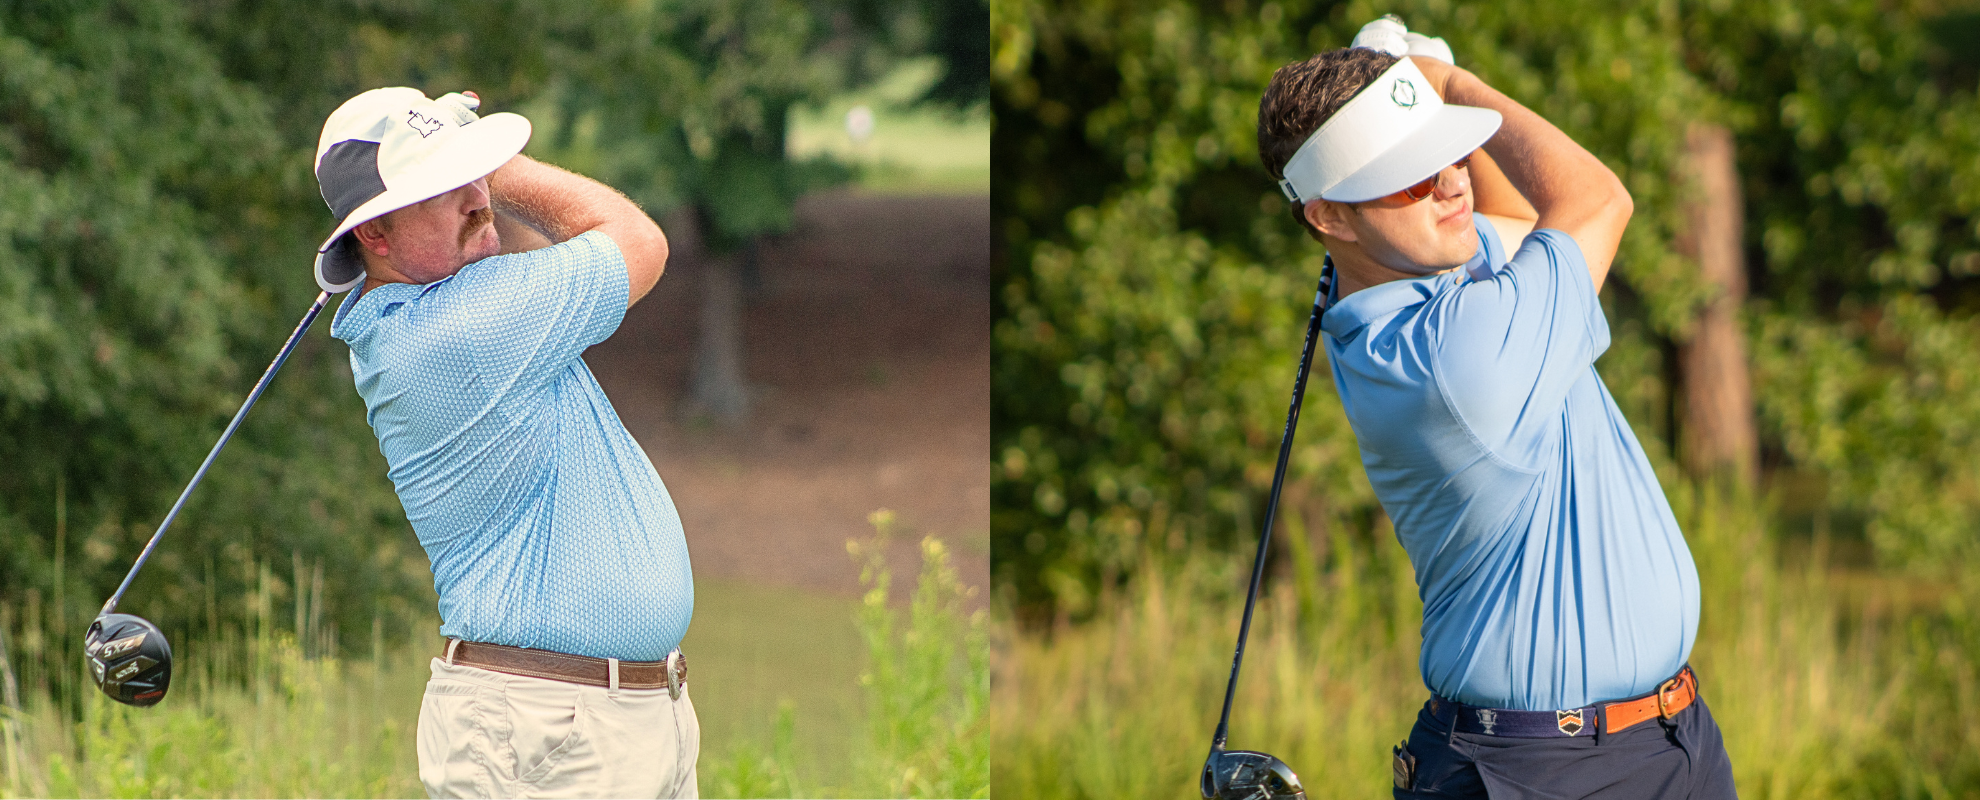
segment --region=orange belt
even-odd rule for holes
[[[1604,729],[1606,733],[1615,733],[1651,719],[1669,719],[1690,705],[1699,696],[1695,674],[1687,665],[1678,675],[1666,681],[1649,697],[1603,704]]]

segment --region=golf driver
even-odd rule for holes
[[[238,410],[134,563],[118,588],[106,602],[86,633],[84,651],[92,680],[109,698],[128,705],[151,706],[162,700],[170,684],[172,661],[170,646],[162,632],[154,624],[135,615],[114,613],[117,605],[204,475],[332,295],[327,291],[320,294]]]
[[[1295,772],[1279,758],[1257,751],[1226,751],[1230,716],[1246,641],[1264,571],[1275,513],[1282,489],[1322,315],[1334,274],[1330,262],[1322,274],[1308,325],[1255,561],[1220,722],[1214,733],[1212,745],[1200,777],[1200,791],[1205,800],[1305,800],[1304,790]]]

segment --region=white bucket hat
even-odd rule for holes
[[[1348,101],[1303,143],[1284,169],[1280,188],[1294,204],[1320,199],[1351,203],[1373,200],[1401,190],[1434,175],[1482,145],[1496,133],[1503,119],[1499,113],[1489,109],[1445,104],[1410,58],[1404,57]]]
[[[320,247],[314,270],[317,284],[328,293],[350,290],[364,278],[363,261],[349,232],[362,223],[453,190],[488,175],[519,153],[528,140],[532,129],[526,117],[506,112],[477,118],[473,110],[479,105],[475,98],[453,93],[433,101],[417,89],[399,87],[370,90],[348,100],[327,118],[316,153],[315,172],[322,196],[340,224]]]

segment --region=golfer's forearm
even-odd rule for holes
[[[519,217],[504,211],[497,210],[494,216],[494,223],[499,235],[502,254],[510,254],[544,248],[555,244],[540,231]]]
[[[1552,124],[1464,70],[1454,70],[1445,86],[1447,102],[1493,109],[1504,117],[1500,130],[1484,147],[1514,188],[1530,202],[1536,213],[1536,227],[1558,229],[1572,236],[1580,246],[1595,285],[1599,291],[1634,206],[1619,178],[1592,154]]]
[[[1538,212],[1514,186],[1490,155],[1481,149],[1471,155],[1468,171],[1475,199],[1475,211],[1482,214],[1519,220],[1532,221],[1538,219]]]
[[[663,232],[639,207],[613,189],[591,179],[519,155],[490,176],[491,199],[497,212],[514,216],[547,235],[553,242],[562,242],[589,231],[606,233],[619,247],[625,259],[630,287],[629,303],[638,301],[656,283],[665,265],[669,249]]]

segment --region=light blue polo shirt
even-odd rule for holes
[[[615,331],[627,308],[629,285],[623,255],[610,237],[594,231],[545,249],[484,259],[430,285],[392,284],[348,295],[333,320],[332,334],[350,345],[353,375],[408,518],[432,563],[444,637],[635,661],[663,660],[685,634],[692,614],[694,588],[679,515],[655,469],[624,426],[579,354]]]
[[[1650,463],[1592,364],[1610,344],[1608,327],[1577,242],[1558,230],[1534,231],[1505,264],[1478,280],[1460,271],[1373,286],[1333,303],[1321,318],[1336,386],[1360,446],[1366,472],[1413,564],[1424,609],[1420,666],[1427,688],[1439,695],[1475,706],[1532,710],[1567,709],[1648,692],[1686,663],[1698,629],[1699,591],[1695,565]],[[1491,224],[1476,216],[1484,259],[1505,258]]]

